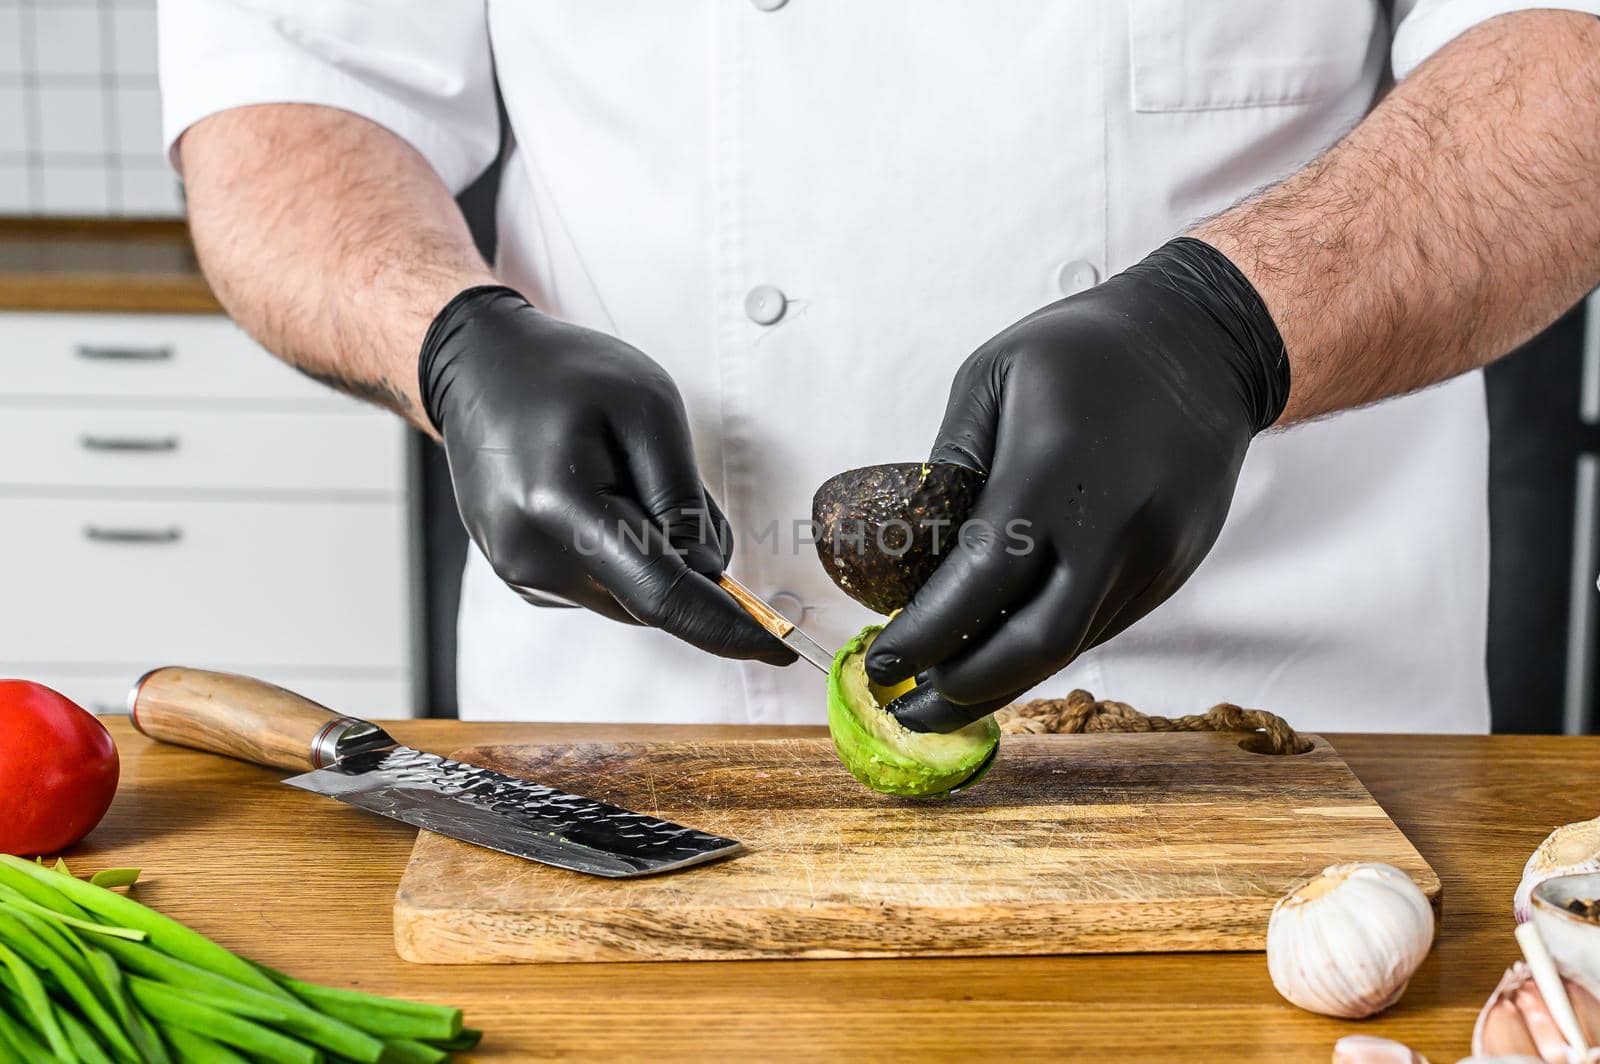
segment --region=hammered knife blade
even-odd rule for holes
[[[744,849],[737,841],[398,744],[379,725],[340,715],[287,690],[247,677],[170,666],[145,674],[130,692],[129,706],[135,728],[151,738],[287,770],[308,770],[283,782],[411,825],[511,855],[595,876],[625,878],[666,872],[731,856]]]

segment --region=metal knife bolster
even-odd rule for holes
[[[395,742],[384,729],[370,722],[349,716],[339,716],[327,723],[312,740],[310,754],[313,765],[318,769],[330,766],[341,760],[377,749],[395,746]]]

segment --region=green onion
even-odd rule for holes
[[[283,993],[272,980],[261,974],[255,967],[211,940],[176,921],[112,891],[72,877],[49,871],[8,855],[0,854],[0,863],[22,872],[54,888],[73,902],[109,923],[144,931],[151,943],[164,952],[270,994]]]
[[[337,1017],[352,1025],[375,1034],[408,1039],[437,1040],[453,1038],[462,1031],[463,1012],[458,1008],[387,998],[355,991],[304,983],[278,973],[272,973],[280,983],[309,1005],[326,1014]]]
[[[135,1013],[140,1036],[140,1045],[154,1048],[146,1050],[147,1059],[155,1064],[172,1064],[173,1059],[167,1050],[167,1041],[163,1039],[152,1020],[141,1011]]]
[[[167,1030],[167,1037],[185,1064],[250,1064],[248,1059],[225,1046],[193,1032],[177,1027]]]
[[[64,1031],[78,1059],[87,1064],[117,1064],[96,1039],[87,1026],[69,1009],[55,1003],[53,1007],[56,1019]],[[125,1056],[118,1058],[130,1064],[141,1064],[137,1056]]]
[[[109,889],[117,887],[129,887],[136,883],[140,874],[140,870],[135,868],[112,868],[97,872],[89,877],[89,882],[95,885]]]
[[[289,1064],[437,1064],[477,1045],[481,1032],[463,1027],[460,1009],[302,982],[242,958],[186,926],[110,889],[134,884],[138,871],[112,868],[83,881],[73,877],[60,862],[56,870],[0,854],[0,1062],[53,1060],[67,1064],[238,1064],[264,1060]]]
[[[0,898],[15,908],[65,924],[78,930],[136,941],[143,941],[148,936],[144,931],[99,923],[66,914],[37,903],[7,887],[0,886]]]
[[[72,1062],[75,1058],[68,1041],[56,1020],[43,984],[27,963],[7,946],[0,944],[0,965],[4,966],[14,980],[20,1000],[30,1015],[33,1025],[44,1034],[52,1052],[62,1061]]]
[[[40,932],[46,928],[42,921],[26,912],[0,913],[0,939],[36,969],[49,974],[54,982],[74,1004],[82,1015],[119,1054],[129,1060],[138,1062],[138,1051],[124,1032],[120,1023],[110,1014],[72,962],[71,954],[57,951]]]
[[[44,1044],[39,1041],[31,1027],[25,1022],[12,1014],[9,1007],[9,998],[7,994],[0,994],[0,1056],[8,1049],[13,1059],[24,1062],[43,1061],[52,1053]]]
[[[483,1036],[483,1032],[477,1029],[464,1027],[459,1034],[449,1039],[438,1039],[432,1040],[432,1044],[438,1048],[452,1052],[465,1052],[474,1049],[479,1043]]]
[[[61,960],[70,965],[85,982],[95,984],[116,1015],[116,1020],[131,1041],[132,1047],[112,1036],[113,1045],[134,1049],[134,1060],[161,1064],[172,1064],[159,1039],[128,1002],[119,971],[110,957],[79,939],[72,929],[78,922],[41,907],[20,908],[16,903],[19,896],[8,888],[0,887],[0,902],[11,902],[10,911],[0,908],[0,932],[6,928],[5,920],[9,918],[22,924],[44,944],[54,950]],[[40,960],[34,960],[36,966],[44,966]]]
[[[69,932],[63,932],[61,924],[56,924],[16,907],[0,909],[0,941],[8,941],[7,935],[28,939],[37,939],[62,956],[79,970],[79,975],[88,975],[87,963],[82,960],[68,940]],[[32,961],[36,966],[40,962]]]
[[[449,1059],[449,1053],[421,1041],[405,1039],[394,1039],[385,1043],[387,1049],[383,1064],[442,1064]]]
[[[140,1060],[152,1064],[171,1064],[171,1059],[159,1036],[143,1015],[136,1010],[127,991],[121,971],[111,956],[99,949],[81,942],[77,943],[89,962],[90,970],[125,1030],[137,1047]]]
[[[321,1013],[294,997],[282,998],[265,995],[220,976],[155,951],[132,944],[107,942],[106,946],[127,970],[157,981],[213,1006],[250,1018],[271,1020],[297,1036],[344,1058],[374,1064],[382,1058],[384,1043],[356,1026]]]
[[[30,900],[62,914],[88,918],[88,912],[74,904],[48,882],[35,878],[31,873],[18,870],[16,866],[0,859],[0,884],[26,897]],[[30,868],[26,862],[20,862],[24,868]]]
[[[132,975],[127,982],[135,1000],[160,1024],[189,1031],[281,1064],[319,1064],[325,1057],[315,1048],[264,1026],[195,1001],[162,984]]]

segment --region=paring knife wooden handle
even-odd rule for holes
[[[779,613],[754,593],[729,575],[725,573],[718,577],[717,584],[726,591],[766,630],[771,634],[782,639],[795,629],[794,623]]]
[[[734,578],[725,573],[716,580],[719,586],[731,595],[745,611],[749,614],[768,632],[777,638],[804,660],[826,675],[830,671],[835,654],[826,650],[795,624]]]
[[[152,739],[291,771],[312,770],[331,763],[334,746],[351,727],[366,723],[333,712],[297,694],[265,682],[244,676],[180,667],[154,669],[139,680],[128,697],[133,726]]]

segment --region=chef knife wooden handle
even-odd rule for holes
[[[288,690],[249,677],[181,667],[165,667],[144,675],[130,695],[129,706],[135,727],[150,738],[286,770],[303,771],[321,767],[324,760],[317,753],[338,724],[354,722]]]
[[[725,573],[718,577],[717,584],[726,591],[769,633],[781,639],[793,631],[795,625],[754,593],[729,575]]]

